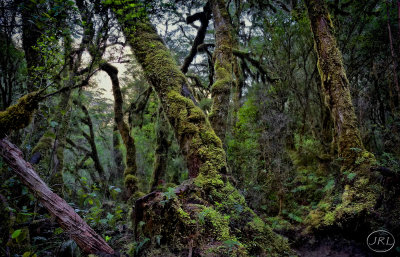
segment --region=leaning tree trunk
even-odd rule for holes
[[[114,116],[115,122],[120,133],[123,141],[126,148],[126,167],[124,173],[124,184],[128,194],[127,197],[130,198],[138,189],[137,184],[138,180],[136,176],[137,171],[136,158],[136,151],[134,139],[130,134],[129,126],[124,122],[123,111],[123,99],[119,83],[118,74],[118,69],[110,64],[108,63],[103,63],[100,68],[105,71],[109,76],[111,80],[112,84],[112,89],[114,97]]]
[[[56,194],[52,192],[36,173],[30,164],[24,160],[22,152],[14,145],[4,138],[0,140],[0,154],[6,163],[11,167],[21,180],[31,191],[43,206],[49,211],[51,215],[55,217],[60,226],[65,230],[85,253],[90,254],[102,253],[113,254],[114,250],[106,243],[104,239],[93,230],[79,215],[75,213],[74,209],[70,206],[60,197]]]
[[[325,97],[325,103],[327,104],[333,118],[337,135],[337,140],[339,156],[353,161],[356,156],[350,148],[357,148],[363,150],[364,148],[358,128],[357,121],[350,94],[349,84],[344,67],[341,53],[334,38],[332,21],[328,15],[326,8],[322,0],[307,0],[306,4],[308,8],[312,31],[314,36],[315,47],[318,58],[318,68],[322,82],[323,93]]]
[[[216,255],[228,254],[251,255],[286,256],[291,254],[291,250],[285,240],[271,231],[270,227],[263,222],[246,204],[244,198],[226,179],[225,175],[227,168],[225,154],[221,141],[216,135],[205,115],[190,99],[186,98],[180,94],[182,86],[187,85],[186,79],[168,50],[147,17],[139,17],[143,12],[144,7],[134,1],[115,1],[112,7],[138,62],[141,66],[147,79],[154,89],[158,96],[165,114],[174,132],[187,163],[190,179],[169,193],[154,192],[137,200],[135,206],[135,226],[137,241],[141,235],[150,239],[142,255],[153,256],[162,249],[164,255],[169,256],[180,255],[190,255],[196,252],[201,255],[205,255],[214,251]],[[223,242],[234,242],[234,246],[229,247]]]
[[[343,179],[345,182],[340,204],[333,204],[333,196],[326,197],[321,203],[320,208],[310,214],[310,224],[316,227],[323,225],[332,225],[341,219],[347,217],[347,221],[364,213],[368,213],[373,210],[379,195],[379,186],[375,183],[373,174],[370,170],[371,166],[375,163],[375,157],[364,149],[357,123],[356,117],[351,98],[349,84],[344,67],[342,56],[333,33],[333,25],[327,10],[324,0],[305,0],[313,34],[315,49],[318,59],[317,64],[322,83],[323,94],[333,120],[339,157],[342,161],[342,165]],[[326,203],[331,207],[326,209]]]

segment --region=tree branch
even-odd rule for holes
[[[181,70],[184,74],[186,74],[191,63],[196,55],[198,51],[198,46],[202,44],[203,44],[207,30],[208,25],[211,18],[211,12],[210,7],[208,1],[207,3],[203,8],[203,12],[197,13],[191,16],[187,17],[186,21],[188,25],[189,24],[197,20],[200,20],[201,24],[199,28],[191,49],[189,54],[184,60]]]
[[[71,237],[84,252],[88,254],[94,254],[101,253],[114,254],[114,250],[106,243],[104,239],[93,230],[79,215],[75,213],[74,209],[66,203],[66,201],[51,191],[51,190],[41,179],[35,172],[30,164],[24,160],[22,151],[6,139],[0,139],[0,154],[4,160],[14,171],[20,179],[34,194],[42,205],[49,211],[52,216],[56,217],[56,220],[59,224]]]

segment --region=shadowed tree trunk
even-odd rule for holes
[[[201,255],[214,250],[217,255],[225,254],[254,255],[283,256],[291,255],[291,251],[286,241],[271,230],[246,204],[243,196],[229,183],[224,175],[227,169],[226,159],[221,140],[217,137],[203,111],[190,100],[180,94],[182,86],[187,85],[186,78],[179,68],[169,51],[146,16],[143,12],[143,6],[134,1],[114,1],[112,7],[138,62],[141,66],[147,79],[154,89],[158,96],[165,114],[174,132],[188,167],[190,179],[169,193],[168,197],[163,193],[155,192],[138,199],[135,204],[135,228],[137,240],[142,235],[151,239],[141,256],[152,256],[162,248],[164,255],[169,256],[183,255],[196,251]],[[232,240],[239,243],[234,247],[230,249],[220,246],[227,240]],[[224,67],[219,69],[221,75],[228,75],[231,82],[231,76]],[[207,228],[199,229],[197,224],[204,221]],[[157,237],[162,239],[158,245]],[[138,226],[142,220],[144,225]],[[235,208],[239,204],[241,208]]]
[[[335,128],[337,135],[337,140],[339,156],[353,161],[356,156],[352,148],[364,149],[358,128],[357,121],[351,98],[349,84],[344,67],[341,53],[337,46],[336,40],[333,34],[333,27],[332,22],[328,14],[323,0],[308,0],[306,3],[309,13],[312,31],[314,36],[315,47],[318,58],[318,69],[320,74],[325,101],[330,111],[335,124]]]
[[[74,104],[78,105],[84,113],[85,117],[80,120],[89,127],[89,134],[82,130],[81,132],[82,132],[83,137],[87,140],[89,144],[91,149],[90,153],[90,157],[93,159],[95,169],[97,170],[100,177],[97,181],[101,186],[105,186],[101,178],[105,178],[105,172],[102,166],[99,158],[96,144],[95,140],[95,136],[94,132],[93,125],[89,112],[85,105],[75,100],[74,99]]]
[[[70,104],[70,96],[71,90],[62,93],[60,103],[58,107],[60,112],[58,115],[59,119],[59,123],[56,134],[55,151],[52,155],[52,162],[51,169],[52,167],[51,177],[50,181],[51,185],[55,185],[55,193],[62,195],[64,187],[63,179],[64,157],[64,149],[66,144],[66,140],[69,128],[70,119],[71,115]]]
[[[123,172],[125,169],[125,165],[123,159],[123,154],[121,150],[120,149],[120,144],[119,131],[117,126],[115,123],[113,130],[113,155],[116,168],[116,169],[111,171],[112,173],[111,175],[113,180],[113,184],[116,184],[119,179],[123,177]]]
[[[42,33],[41,29],[39,29],[34,21],[36,20],[35,15],[36,3],[29,0],[22,0],[22,9],[21,13],[22,21],[22,45],[25,53],[25,57],[27,64],[28,77],[32,78],[28,80],[27,88],[29,92],[35,91],[35,82],[40,82],[33,79],[34,75],[34,68],[43,65],[40,54],[34,47],[37,43],[37,41],[40,37]]]
[[[317,227],[325,225],[333,225],[339,220],[345,218],[349,221],[373,210],[380,192],[380,188],[376,183],[374,173],[370,171],[371,166],[375,164],[375,156],[364,149],[359,131],[350,93],[349,84],[344,67],[342,56],[333,33],[333,25],[327,10],[324,0],[305,0],[313,34],[315,49],[317,54],[318,60],[317,66],[321,77],[323,94],[333,120],[335,131],[335,140],[342,163],[341,173],[345,172],[353,175],[349,176],[343,175],[344,183],[344,189],[341,199],[341,203],[337,204],[333,203],[334,196],[328,196],[322,201],[319,209],[311,212],[309,221],[311,225]],[[326,202],[330,207],[326,208]]]
[[[156,128],[156,145],[153,170],[153,176],[151,186],[151,191],[155,191],[160,183],[160,180],[164,178],[167,169],[168,155],[168,151],[170,144],[168,137],[168,133],[169,131],[168,122],[166,119],[161,106],[159,106],[158,111],[158,118]]]
[[[100,68],[105,71],[109,76],[111,80],[112,84],[112,88],[114,99],[114,118],[123,141],[126,148],[126,167],[124,173],[124,182],[127,192],[129,199],[138,189],[137,184],[138,180],[136,176],[137,171],[136,158],[136,151],[134,139],[130,134],[129,126],[124,122],[123,111],[123,99],[119,83],[118,74],[118,69],[110,64],[108,63],[103,63]]]
[[[79,215],[75,213],[74,209],[70,206],[60,197],[51,191],[35,172],[30,164],[23,159],[23,154],[16,146],[12,144],[6,139],[0,139],[0,154],[6,163],[11,167],[21,180],[31,191],[39,201],[56,219],[59,224],[72,238],[83,251],[88,254],[104,253],[113,254],[114,250],[105,242],[105,240],[92,229],[86,223]]]
[[[400,90],[398,78],[397,73],[397,62],[395,52],[394,50],[393,39],[390,22],[389,2],[390,1],[386,1],[387,17],[387,23],[389,42],[392,61],[393,82],[395,84],[397,95],[397,99],[396,103],[400,104]]]

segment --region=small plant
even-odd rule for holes
[[[167,192],[164,192],[163,195],[164,195],[166,199],[159,202],[163,205],[166,203],[170,202],[169,201],[177,198],[177,195],[175,193],[175,189],[171,187],[170,186],[167,190]]]
[[[228,253],[231,253],[236,247],[240,247],[241,245],[238,241],[234,240],[227,240],[223,242],[224,244],[228,249]]]

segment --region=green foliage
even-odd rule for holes
[[[12,233],[11,238],[16,239],[21,233],[21,229],[17,229],[19,230],[16,230]]]
[[[383,152],[382,155],[378,156],[378,165],[391,169],[393,171],[398,174],[400,173],[400,163],[399,159],[395,154],[391,153]]]

